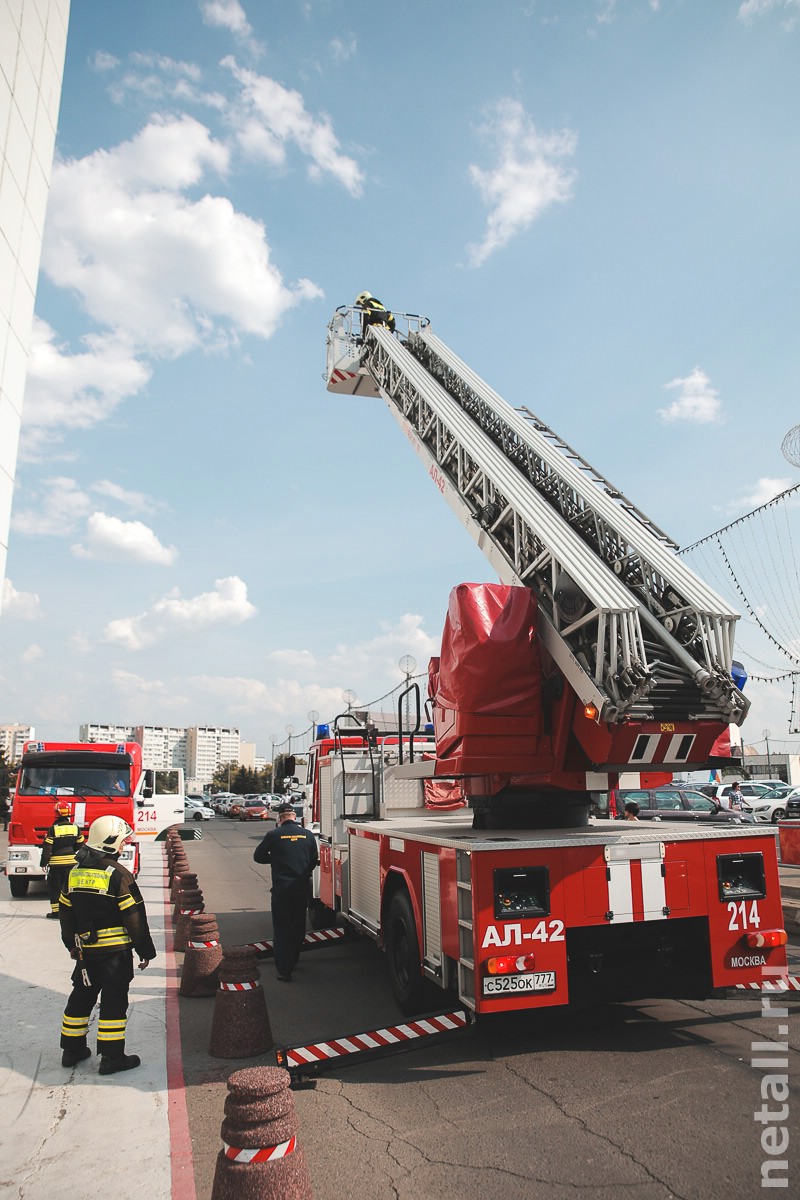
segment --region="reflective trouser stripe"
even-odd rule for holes
[[[126,1018],[115,1020],[102,1019],[98,1020],[97,1039],[98,1043],[103,1043],[120,1041],[124,1041],[126,1026]]]
[[[62,1019],[62,1024],[61,1031],[62,1037],[69,1037],[85,1039],[88,1031],[89,1020],[89,1016],[69,1016],[65,1013]]]

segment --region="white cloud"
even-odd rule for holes
[[[207,195],[190,201],[181,190],[198,185],[205,170],[225,171],[229,152],[203,125],[189,117],[153,121],[129,142],[54,166],[42,263],[46,273],[56,285],[77,291],[90,315],[140,353],[177,356],[198,347],[215,348],[232,344],[242,332],[270,338],[284,312],[303,301],[323,295],[309,279],[287,288],[272,262],[263,224],[237,212],[226,197]]]
[[[271,652],[266,656],[268,661],[282,667],[304,670],[315,669],[317,664],[314,656],[309,650],[300,650],[284,649]]]
[[[158,503],[143,493],[125,489],[108,480],[102,480],[90,485],[90,489],[93,493],[107,497],[115,501],[133,511],[144,513],[152,513],[159,507]]]
[[[203,19],[207,25],[226,28],[231,32],[240,37],[249,37],[252,31],[244,10],[238,0],[201,0],[200,6]]]
[[[41,616],[40,605],[40,599],[39,594],[19,591],[14,587],[10,579],[6,578],[3,581],[0,608],[0,613],[4,619],[31,620],[37,619]]]
[[[429,657],[438,653],[439,643],[422,629],[423,618],[416,614],[404,614],[394,623],[380,622],[381,632],[372,638],[353,645],[341,644],[336,647],[327,661],[328,669],[361,685],[376,673],[392,678],[396,682],[402,680],[403,674],[399,667],[399,659],[410,652],[418,661],[417,672],[426,671]],[[344,686],[353,686],[349,682]]]
[[[31,664],[41,659],[45,655],[43,650],[37,643],[31,643],[20,655],[20,661],[25,664]]]
[[[97,51],[94,55],[91,61],[94,69],[99,72],[104,72],[112,70],[119,65],[119,60],[116,56],[104,51]]]
[[[793,484],[789,478],[777,478],[761,477],[750,491],[728,505],[728,512],[749,512],[767,503],[786,490]]]
[[[139,521],[125,521],[101,512],[94,512],[88,517],[85,544],[78,543],[72,546],[72,552],[78,558],[112,562],[147,562],[170,566],[178,556],[175,547],[164,547],[151,528]]]
[[[150,678],[146,679],[133,673],[116,668],[111,673],[112,682],[117,689],[125,693],[130,697],[155,696],[160,698],[166,695],[168,691],[167,685],[163,681]]]
[[[247,586],[240,578],[234,576],[215,581],[215,590],[182,600],[176,588],[154,604],[150,610],[135,616],[112,620],[104,629],[103,640],[121,645],[131,650],[139,650],[170,634],[192,632],[214,625],[238,625],[254,616],[258,610],[247,600]]]
[[[470,164],[469,173],[489,210],[485,235],[480,243],[469,247],[470,261],[475,267],[483,264],[493,252],[504,246],[552,205],[565,202],[571,198],[576,171],[566,162],[575,154],[578,135],[569,130],[544,134],[539,132],[519,102],[506,97],[491,107],[479,132],[494,152],[495,166],[488,170]]]
[[[330,46],[331,53],[334,59],[338,63],[345,63],[357,54],[357,39],[355,34],[350,33],[343,36],[332,39]]]
[[[745,0],[739,7],[737,15],[739,20],[746,24],[750,24],[756,19],[763,16],[776,9],[783,11],[788,14],[788,19],[784,24],[787,29],[791,29],[796,22],[800,7],[800,0]]]
[[[85,429],[109,418],[122,401],[140,392],[149,382],[152,370],[136,357],[128,340],[116,334],[89,334],[82,339],[85,350],[71,355],[64,346],[57,344],[55,331],[44,321],[35,316],[27,376],[20,456],[23,461],[40,460],[67,429]]]
[[[717,423],[722,420],[722,404],[717,390],[712,387],[708,375],[698,367],[694,367],[688,376],[684,378],[679,377],[664,385],[665,390],[677,392],[677,398],[664,408],[657,411],[664,422],[688,421],[697,424]]]
[[[330,173],[354,198],[362,194],[364,174],[355,160],[341,153],[339,142],[333,131],[330,119],[325,113],[316,119],[307,112],[301,93],[286,88],[275,80],[239,66],[233,57],[229,56],[222,60],[240,85],[242,110],[237,119],[239,141],[245,153],[274,165],[281,165],[286,161],[287,146],[292,143],[311,160],[308,170],[311,177],[315,179],[325,172]]]
[[[54,477],[43,480],[43,486],[47,489],[43,496],[34,493],[33,499],[38,502],[37,507],[19,510],[13,513],[11,525],[15,532],[30,536],[64,536],[73,532],[79,521],[86,517],[91,509],[91,500],[72,478],[64,477]]]

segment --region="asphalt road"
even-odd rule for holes
[[[772,1178],[787,1181],[781,1194],[800,1195],[800,994],[772,1002],[785,1005],[789,1015],[765,1011],[758,993],[741,993],[724,1000],[647,1002],[601,1008],[587,1016],[558,1011],[488,1019],[453,1041],[325,1072],[310,1086],[294,1088],[298,1130],[317,1200],[518,1200],[565,1200],[588,1194],[601,1200],[751,1200],[762,1193],[762,1163],[788,1161]],[[264,961],[261,972],[275,1045],[294,1046],[385,1026],[403,1019],[392,998],[382,953],[365,938],[306,951],[290,985],[277,982],[271,963]],[[241,944],[269,937],[268,870],[252,862],[252,852],[265,827],[219,819],[201,824],[202,840],[185,844],[208,910],[216,914],[224,944]],[[182,1047],[198,1200],[210,1198],[228,1075],[243,1067],[274,1063],[273,1054],[237,1060],[214,1059],[208,1053],[214,999],[181,999]],[[786,1152],[776,1155],[785,1128],[793,1133]],[[776,1043],[775,1051],[754,1048],[757,1043]],[[754,1119],[764,1104],[773,1117]]]

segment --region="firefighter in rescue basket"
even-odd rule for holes
[[[59,914],[59,898],[64,887],[71,868],[75,865],[77,848],[84,843],[84,838],[78,826],[73,822],[71,805],[64,801],[57,801],[54,807],[55,821],[48,829],[42,847],[40,865],[46,871],[50,903],[50,911],[46,914],[49,919],[57,919]]]
[[[100,1004],[97,1034],[97,1051],[101,1058],[99,1073],[105,1076],[140,1066],[140,1057],[125,1053],[125,1041],[129,985],[133,977],[133,950],[139,955],[139,968],[143,970],[156,955],[140,891],[131,873],[117,862],[124,843],[134,831],[120,816],[104,815],[93,821],[80,863],[73,867],[60,900],[61,938],[76,963],[72,976],[73,989],[65,1007],[61,1031],[62,1066],[70,1068],[92,1055],[87,1043],[89,1017],[99,995]]]

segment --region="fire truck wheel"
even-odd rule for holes
[[[17,898],[21,898],[25,897],[28,891],[29,884],[29,880],[25,878],[9,877],[9,885],[12,897]]]
[[[416,926],[411,901],[406,891],[397,891],[390,901],[386,930],[386,946],[391,983],[394,995],[402,1012],[407,1015],[414,1015],[424,1010],[425,982],[422,972]]]
[[[310,923],[313,930],[331,929],[336,926],[336,913],[315,897],[310,901],[308,910]]]

